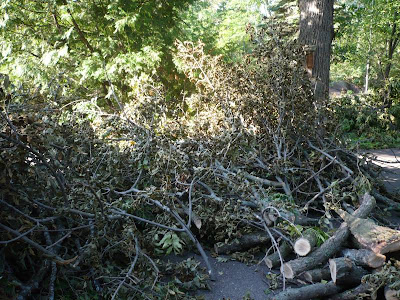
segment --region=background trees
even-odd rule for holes
[[[331,43],[333,38],[333,0],[299,0],[300,17],[300,21],[299,25],[300,29],[299,38],[299,42],[304,45],[309,53],[307,55],[307,68],[310,68],[311,75],[315,80],[316,85],[315,90],[315,97],[319,102],[328,99]]]
[[[400,33],[399,26],[400,22],[398,13],[400,8],[399,1],[365,0],[358,1],[340,1],[336,11],[335,26],[336,35],[333,49],[334,57],[334,78],[344,77],[357,82],[361,85],[365,85],[368,80],[371,88],[383,88],[391,82],[396,81],[399,76],[399,64],[397,63],[399,56],[399,49],[398,49]]]
[[[165,1],[161,0],[143,1],[55,1],[28,1],[2,1],[2,10],[1,37],[3,41],[1,48],[1,61],[3,66],[14,78],[29,78],[32,84],[50,85],[55,76],[64,77],[65,83],[79,90],[83,88],[94,92],[99,86],[103,87],[104,96],[109,93],[108,79],[112,81],[121,93],[127,93],[134,88],[136,80],[142,76],[151,76],[153,71],[163,82],[171,82],[170,77],[175,72],[170,49],[179,33],[177,24],[181,11],[189,8],[190,1]]]

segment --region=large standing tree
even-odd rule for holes
[[[331,45],[333,37],[333,4],[334,0],[299,0],[300,16],[300,29],[299,40],[306,48],[308,52],[307,59],[307,66],[315,83],[315,98],[317,102],[321,104],[328,98],[329,88],[329,75],[330,65]]]

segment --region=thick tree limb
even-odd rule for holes
[[[395,252],[400,250],[400,231],[386,227],[377,225],[371,220],[357,217],[353,216],[342,210],[337,210],[340,216],[345,220],[349,227],[351,232],[358,242],[363,248],[369,249],[376,253],[385,254],[383,253]]]
[[[230,243],[228,244],[216,244],[214,245],[214,249],[217,254],[224,254],[231,253],[239,251],[242,251],[250,248],[256,246],[270,242],[270,238],[267,236],[265,232],[262,232],[258,233],[245,235],[240,238],[236,239]]]
[[[329,262],[329,266],[331,273],[331,277],[333,282],[338,285],[349,286],[355,286],[360,284],[362,277],[368,273],[366,270],[361,267],[355,265],[353,261],[352,262],[349,258],[341,257],[340,258],[330,259]]]
[[[344,249],[341,254],[345,257],[350,259],[358,265],[359,265],[372,268],[378,268],[382,266],[385,262],[386,258],[384,255],[376,253],[370,250],[366,249]]]
[[[267,297],[268,300],[308,300],[316,298],[320,298],[329,296],[334,295],[342,291],[343,288],[334,284],[332,281],[328,283],[318,283],[309,285],[299,288],[290,288],[283,291],[278,294]]]
[[[315,269],[307,271],[302,274],[301,279],[303,279],[309,282],[313,283],[317,283],[321,281],[322,280],[330,280],[331,278],[331,274],[330,270],[328,266],[326,266],[324,267],[319,269]]]
[[[299,238],[295,241],[294,248],[295,253],[299,255],[300,256],[307,256],[316,245],[317,243],[317,238],[315,230],[311,229],[309,229],[304,232],[303,236]]]
[[[372,288],[369,283],[363,283],[358,286],[352,289],[344,291],[345,292],[340,293],[329,298],[329,300],[352,300],[356,299],[362,294],[366,294],[371,292]]]
[[[265,257],[264,260],[265,264],[271,269],[277,266],[281,263],[279,255],[277,251],[276,252]],[[292,248],[290,246],[287,242],[283,242],[279,248],[279,250],[278,250],[280,253],[282,258],[284,259],[292,252]]]

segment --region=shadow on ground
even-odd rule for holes
[[[211,290],[200,290],[196,295],[201,295],[208,300],[218,300],[223,299],[240,300],[247,296],[251,297],[247,299],[261,300],[266,298],[266,292],[268,292],[269,284],[266,275],[271,271],[263,262],[258,265],[249,265],[236,261],[229,260],[229,256],[225,256],[228,260],[225,262],[220,262],[207,251],[207,255],[209,259],[215,275],[215,281],[210,281],[209,284]],[[181,256],[169,256],[168,260],[174,263],[178,263],[190,257],[192,257],[201,263],[201,267],[205,267],[204,263],[200,255],[192,253],[188,253]]]

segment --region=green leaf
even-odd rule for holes
[[[74,27],[71,27],[68,31],[64,33],[63,38],[64,39],[68,40],[70,38],[71,34],[74,29]]]
[[[43,54],[42,59],[43,64],[46,66],[50,65],[50,64],[55,53],[55,52],[53,49],[52,51],[46,52]]]

